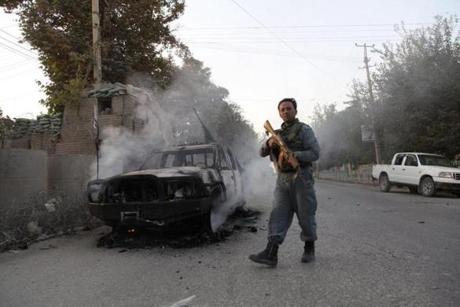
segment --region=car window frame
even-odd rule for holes
[[[407,154],[405,157],[403,165],[405,166],[418,167],[419,165],[418,160],[416,156],[412,154]],[[409,158],[413,159],[414,160],[416,164],[415,165],[411,165],[407,164],[407,162]]]
[[[403,160],[405,159],[406,155],[407,154],[397,154],[394,160],[394,161],[393,165],[398,166],[402,166],[403,164]],[[397,160],[401,159],[400,160],[400,161]],[[398,162],[400,163],[397,163]]]

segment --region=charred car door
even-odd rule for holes
[[[220,173],[225,187],[226,193],[226,198],[229,199],[236,197],[237,193],[237,184],[235,178],[235,174],[232,165],[231,159],[223,148],[219,146],[218,149],[218,158]]]

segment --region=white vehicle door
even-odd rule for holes
[[[402,164],[404,159],[406,155],[404,154],[398,154],[395,158],[393,165],[391,165],[389,172],[389,178],[391,182],[402,182],[404,176],[403,173],[403,166]]]
[[[404,160],[404,164],[402,168],[403,182],[406,183],[414,185],[418,185],[418,180],[420,168],[419,167],[418,161],[416,156],[411,154],[408,154]]]

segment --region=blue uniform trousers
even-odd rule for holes
[[[317,206],[317,202],[314,187],[314,181],[311,167],[305,167],[300,169],[296,175],[293,173],[278,173],[276,186],[274,192],[273,208],[269,220],[269,226],[268,239],[279,244],[283,242],[287,232],[292,222],[294,212],[297,216],[299,224],[302,230],[300,235],[301,241],[313,241],[317,240],[316,227],[316,221],[315,217]]]

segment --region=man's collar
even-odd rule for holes
[[[291,121],[282,123],[281,127],[282,129],[286,129],[290,127],[294,124],[299,122],[300,121],[296,118]]]

